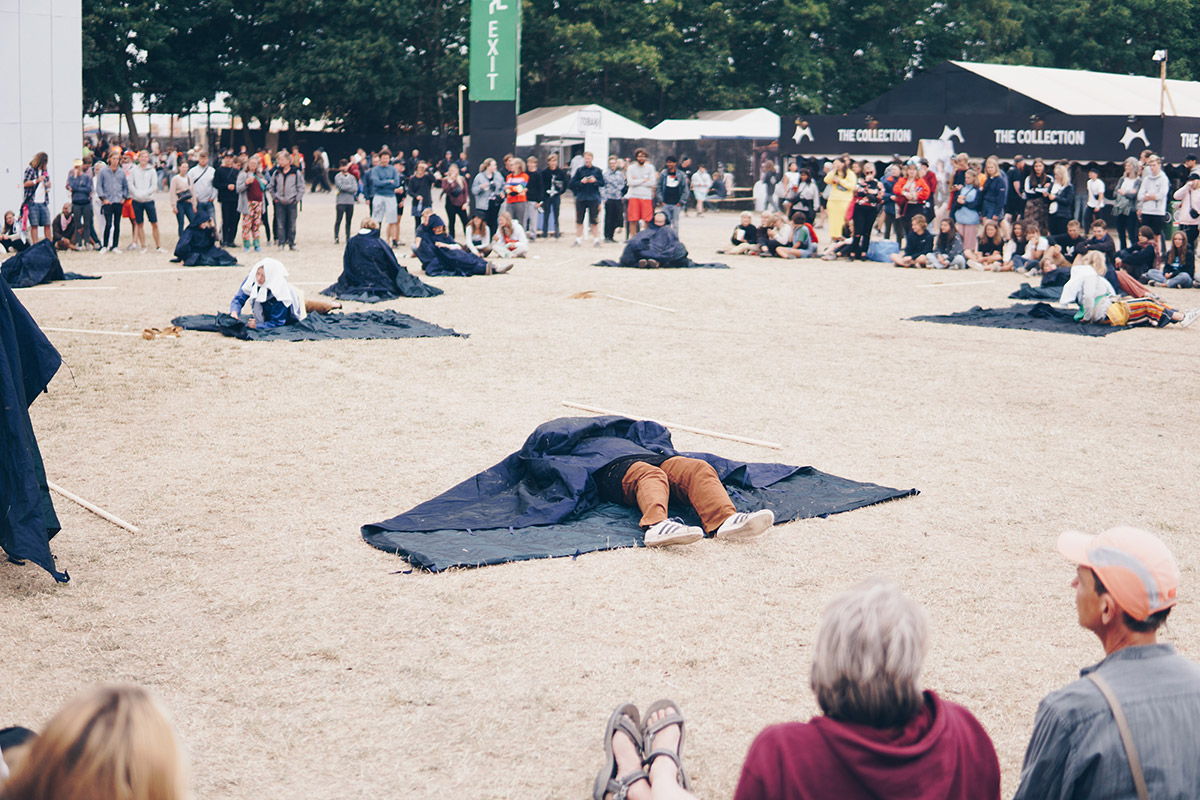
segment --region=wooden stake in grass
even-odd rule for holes
[[[621,297],[605,293],[604,297],[618,301],[642,306],[671,313],[678,313],[675,309],[668,308],[636,300]],[[590,299],[596,295],[595,290],[587,290],[571,295],[570,299]]]
[[[91,334],[117,336],[126,336],[141,337],[142,333],[115,331],[111,331],[84,329],[56,328],[55,327],[43,327],[42,331],[73,333]]]
[[[723,433],[665,421],[659,422],[666,427],[711,437],[734,441],[777,450],[783,449],[781,444]],[[569,401],[562,401],[563,406],[597,414],[623,416],[638,419],[648,419],[637,415],[580,404]]]
[[[115,525],[135,534],[140,532],[137,527],[113,515],[101,508],[53,483],[48,481],[47,485],[53,491],[70,500]]]

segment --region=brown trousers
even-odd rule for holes
[[[638,507],[644,514],[640,522],[641,527],[648,528],[668,518],[668,504],[671,499],[688,503],[697,513],[706,532],[711,534],[736,511],[715,470],[705,461],[678,456],[666,460],[659,468],[643,462],[633,463],[621,481],[625,504]]]

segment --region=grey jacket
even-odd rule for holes
[[[336,200],[336,205],[352,205],[358,192],[358,181],[352,174],[339,171],[334,175],[334,182],[338,192]]]
[[[98,170],[96,178],[96,195],[105,203],[122,202],[130,196],[126,177],[124,172],[119,166],[115,171],[106,165]]]
[[[292,170],[286,174],[281,170],[276,171],[270,183],[270,192],[275,202],[285,204],[294,204],[302,200],[305,190],[304,178],[301,171],[293,165]]]

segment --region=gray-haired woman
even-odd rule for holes
[[[747,754],[734,800],[838,798],[842,800],[893,797],[934,798],[945,800],[1000,798],[999,766],[993,744],[979,722],[966,709],[922,688],[920,676],[927,649],[927,620],[920,606],[902,593],[895,584],[872,580],[836,597],[824,611],[817,634],[809,683],[824,714],[805,723],[787,723],[769,727],[759,734]]]

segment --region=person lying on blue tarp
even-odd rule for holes
[[[214,223],[207,211],[200,211],[195,214],[190,224],[180,237],[174,251],[174,262],[181,262],[186,266],[230,266],[237,265],[237,259],[217,245]]]
[[[252,266],[230,304],[229,314],[238,319],[247,303],[251,303],[251,317],[247,322],[248,327],[260,330],[267,330],[303,320],[308,313],[326,313],[341,306],[339,302],[320,299],[306,300],[302,291],[287,282],[288,273],[286,267],[276,259],[266,258]]]
[[[465,276],[503,274],[511,270],[513,264],[509,263],[494,266],[481,257],[473,254],[447,234],[444,221],[437,214],[431,214],[426,223],[417,229],[414,250],[428,276]]]
[[[707,461],[683,456],[646,453],[645,449],[625,439],[593,439],[593,450],[641,450],[640,454],[622,455],[601,467],[593,476],[601,500],[638,508],[643,513],[639,525],[645,532],[644,544],[648,547],[689,544],[710,535],[715,538],[729,540],[747,538],[762,534],[774,524],[774,513],[766,509],[750,513],[738,513],[715,469]],[[700,518],[703,527],[688,526],[668,518],[668,506],[672,497],[686,501]]]

